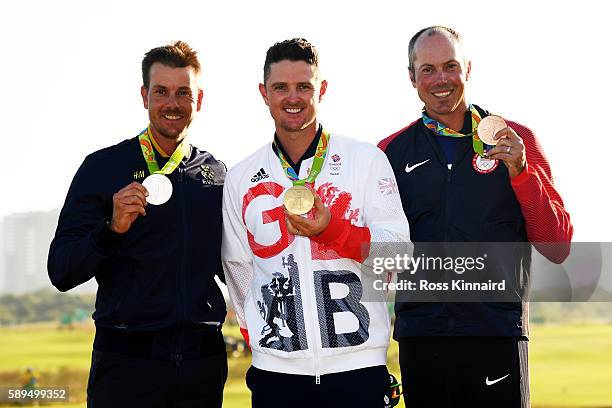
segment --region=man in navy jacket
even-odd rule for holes
[[[560,196],[555,189],[549,165],[535,135],[525,126],[506,119],[507,126],[495,133],[496,145],[485,148],[476,131],[481,120],[490,115],[488,111],[467,101],[465,87],[470,75],[471,65],[464,55],[460,35],[448,27],[435,26],[423,29],[413,36],[409,45],[410,79],[424,105],[423,117],[378,144],[387,154],[396,176],[404,210],[409,221],[416,257],[424,247],[436,254],[462,251],[460,243],[473,242],[471,251],[494,254],[487,259],[488,270],[503,275],[511,289],[498,299],[492,296],[489,301],[415,301],[414,293],[398,293],[396,300],[396,318],[393,337],[399,341],[402,378],[407,405],[414,407],[522,407],[529,405],[529,384],[527,363],[528,303],[522,295],[528,287],[532,242],[536,249],[553,262],[561,263],[568,256],[573,228]],[[441,242],[446,245],[423,244]]]
[[[52,282],[60,291],[66,291],[92,278],[96,279],[98,287],[94,316],[96,330],[88,388],[88,407],[172,406],[177,407],[221,407],[223,387],[227,376],[227,361],[221,327],[226,313],[224,299],[213,277],[220,271],[221,226],[221,205],[225,165],[207,153],[189,145],[185,140],[192,120],[201,107],[203,93],[198,83],[200,65],[195,52],[186,43],[179,41],[173,44],[152,49],[145,56],[142,63],[143,83],[141,90],[144,107],[148,109],[150,125],[137,136],[87,156],[74,178],[59,218],[58,227],[49,251],[48,270]]]

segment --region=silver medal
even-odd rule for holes
[[[147,190],[149,194],[146,198],[147,202],[154,205],[160,205],[166,203],[170,198],[172,194],[173,190],[172,184],[166,176],[162,174],[152,174],[145,179],[142,184]]]

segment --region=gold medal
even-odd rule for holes
[[[284,198],[284,205],[287,210],[292,214],[301,215],[306,213],[311,210],[314,204],[314,196],[311,190],[304,186],[294,186],[286,191]]]
[[[490,115],[482,119],[478,125],[477,130],[478,138],[485,143],[492,146],[496,145],[499,141],[499,139],[495,139],[494,137],[497,132],[507,127],[506,123],[502,117],[494,115]]]

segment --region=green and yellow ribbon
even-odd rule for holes
[[[310,172],[306,178],[300,180],[298,175],[289,163],[282,153],[280,148],[276,145],[276,152],[285,173],[290,180],[292,180],[294,186],[302,186],[308,183],[313,183],[321,171],[327,154],[330,138],[331,137],[323,128],[317,146]]]
[[[169,158],[167,163],[160,170],[158,163],[157,163],[152,141],[154,139],[151,133],[151,127],[150,125],[140,133],[138,137],[140,146],[150,174],[162,174],[167,175],[172,173],[179,165],[183,158],[189,154],[190,150],[190,145],[183,140],[177,147]]]

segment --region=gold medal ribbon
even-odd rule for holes
[[[280,148],[277,145],[275,151],[279,159],[285,173],[290,180],[292,180],[294,186],[303,186],[307,183],[313,183],[316,178],[321,172],[329,146],[329,142],[331,135],[327,133],[323,128],[317,146],[310,172],[305,179],[300,180],[298,175],[289,163],[282,153]]]

